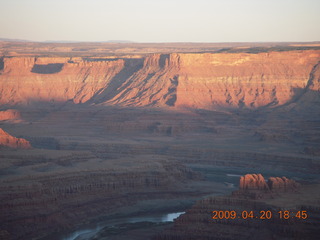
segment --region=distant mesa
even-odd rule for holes
[[[0,38],[0,41],[9,42],[31,42],[29,40],[19,39],[5,38]]]
[[[24,39],[20,39],[4,38],[0,38],[0,41],[9,42],[22,42],[39,43],[85,43],[86,41],[68,40],[52,40],[38,41],[33,41]],[[134,41],[124,40],[107,40],[105,41],[94,41],[89,43],[135,43]]]
[[[44,43],[84,43],[84,41],[68,40],[48,40],[44,41]],[[94,41],[89,43],[134,43],[134,41],[124,40],[107,40],[105,41]]]
[[[12,136],[6,132],[1,128],[0,129],[0,147],[7,147],[19,149],[28,149],[32,148],[30,142],[22,138],[17,138]]]

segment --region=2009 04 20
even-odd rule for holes
[[[293,218],[302,219],[307,219],[308,215],[307,211],[300,210],[298,211],[281,210],[279,211],[263,210],[256,212],[258,211],[250,211],[244,210],[240,212],[238,212],[234,210],[214,210],[216,211],[212,211],[212,219],[263,219],[261,220],[266,219],[266,220],[271,219],[275,217],[282,219],[289,219]]]

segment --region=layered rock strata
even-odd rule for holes
[[[23,172],[17,172],[18,177],[10,175],[1,180],[0,193],[0,233],[9,233],[10,239],[30,239],[48,235],[55,232],[71,229],[78,224],[84,224],[94,219],[121,212],[122,208],[133,205],[142,200],[177,198],[190,195],[181,188],[182,184],[195,179],[200,179],[199,175],[180,164],[161,161],[142,162],[136,159],[133,167],[132,162],[123,160],[104,162],[89,154],[73,154],[69,156],[45,157],[38,156],[26,157],[27,162],[22,160],[19,162],[13,159],[16,168],[21,167],[27,172],[34,171],[31,175]],[[10,155],[2,157],[10,158]]]
[[[21,117],[19,111],[12,109],[6,109],[8,110],[0,111],[0,121],[11,120],[19,119]]]
[[[304,51],[273,52],[253,54],[243,53],[202,53],[189,54],[183,53],[161,54],[154,54],[144,57],[139,56],[128,58],[57,58],[33,57],[25,58],[21,57],[3,58],[4,65],[0,76],[1,104],[29,104],[39,102],[61,102],[72,101],[76,103],[89,103],[93,104],[104,103],[116,104],[124,106],[164,106],[186,108],[220,109],[224,108],[256,108],[264,106],[273,106],[285,104],[302,93],[299,89],[309,89],[315,91],[319,91],[317,80],[319,69],[317,65],[320,59],[320,53],[316,50]]]

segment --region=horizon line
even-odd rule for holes
[[[199,44],[210,44],[210,43],[214,44],[229,43],[320,43],[320,40],[304,41],[224,41],[211,42],[203,41],[186,41],[154,42],[142,42],[127,40],[113,40],[93,41],[71,40],[48,40],[40,41],[24,39],[8,38],[1,38],[0,36],[0,42],[18,42],[39,43],[106,43],[127,44],[173,44],[177,43],[194,44],[192,43]]]

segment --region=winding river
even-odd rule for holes
[[[94,227],[86,228],[78,230],[66,236],[61,238],[61,240],[76,240],[85,239],[89,238],[93,236],[105,227],[109,226],[113,226],[119,224],[127,223],[148,222],[153,222],[157,223],[164,222],[172,222],[181,215],[185,213],[186,212],[177,212],[173,213],[161,214],[148,215],[136,217],[121,218],[121,219],[112,220],[112,222],[108,221],[101,223],[98,224]]]

